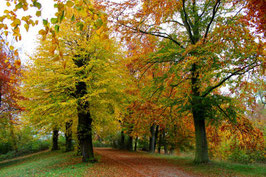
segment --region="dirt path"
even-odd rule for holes
[[[95,164],[95,166],[89,170],[87,176],[93,177],[91,176],[110,177],[196,177],[186,173],[180,169],[175,165],[170,163],[166,160],[153,157],[149,156],[149,155],[131,152],[116,150],[108,148],[96,148],[95,153],[101,156],[100,163]]]
[[[46,150],[42,151],[34,153],[27,155],[22,156],[14,158],[1,161],[0,160],[0,164],[1,164],[13,161],[27,158],[32,156],[46,152],[50,151],[49,150]]]

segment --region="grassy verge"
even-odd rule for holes
[[[153,156],[166,159],[170,161],[170,162],[178,165],[182,170],[205,176],[216,177],[227,177],[232,176],[237,177],[235,176],[244,177],[265,177],[266,175],[266,165],[264,164],[240,164],[236,163],[226,162],[213,161],[207,164],[196,165],[193,163],[193,159],[189,157],[182,157],[165,155],[155,154]]]
[[[83,176],[92,165],[88,163],[81,163],[81,158],[74,155],[73,152],[63,153],[58,151],[56,152],[47,152],[36,155],[22,159],[15,160],[0,164],[0,177],[5,176],[10,176],[8,177],[17,176],[24,176],[22,177],[31,176],[45,177],[50,176]]]

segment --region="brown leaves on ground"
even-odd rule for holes
[[[193,176],[184,172],[179,168],[175,165],[170,163],[166,160],[153,157],[146,154],[143,154],[131,152],[116,150],[108,148],[102,148],[100,149],[95,149],[96,154],[101,156],[99,163],[95,164],[94,167],[89,169],[87,176],[92,177],[138,177],[191,177]]]

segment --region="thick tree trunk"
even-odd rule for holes
[[[95,161],[93,149],[92,138],[92,120],[93,122],[90,112],[90,103],[82,98],[87,94],[87,86],[85,82],[81,81],[80,81],[76,83],[76,90],[75,97],[77,98],[78,102],[77,108],[78,112],[78,125],[77,129],[78,139],[82,156],[82,160],[83,162],[87,162],[89,161],[93,162]],[[81,57],[80,55],[76,55],[73,59],[74,62],[76,66],[81,67],[82,67],[87,64],[90,60],[89,56]],[[77,73],[80,77],[86,77],[85,72],[82,70]]]
[[[120,147],[121,149],[125,149],[125,136],[124,131],[121,131],[121,138]]]
[[[137,151],[138,138],[137,136],[135,139],[135,142],[134,151]]]
[[[90,112],[90,107],[89,102],[82,99],[81,99],[87,92],[86,83],[84,82],[78,82],[76,85],[76,95],[78,98],[78,107],[77,105],[78,113],[78,132],[77,130],[80,147],[80,148],[82,156],[82,160],[83,162],[87,162],[89,161],[94,162],[95,160],[93,151],[92,136],[92,120]]]
[[[196,149],[194,162],[197,163],[205,163],[209,162],[207,141],[205,125],[205,111],[206,111],[202,103],[202,97],[200,97],[199,88],[197,68],[197,64],[193,64],[192,69],[192,111],[194,123],[195,131]]]
[[[78,110],[78,137],[80,144],[80,148],[82,156],[82,161],[84,162],[93,161],[95,160],[94,157],[92,139],[92,119],[89,110],[85,110],[89,108],[88,101],[87,104],[83,105],[82,103],[79,103]]]
[[[71,151],[73,150],[72,135],[72,122],[73,124],[72,120],[68,122],[66,122],[65,126],[66,130],[65,134],[66,142],[66,152]]]
[[[155,138],[155,125],[154,124],[150,127],[150,131],[151,135],[150,140],[149,151],[152,153],[154,153],[155,149],[154,150]]]
[[[59,150],[58,141],[59,134],[59,130],[58,129],[54,129],[53,131],[52,142],[52,151],[57,150]]]
[[[207,139],[206,135],[205,124],[205,120],[198,115],[194,115],[194,113],[193,112],[194,120],[195,131],[196,143],[196,149],[194,162],[197,163],[205,163],[209,162],[208,153]]]

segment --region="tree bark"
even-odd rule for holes
[[[73,122],[72,120],[68,122],[66,122],[65,126],[66,130],[65,134],[66,142],[66,152],[71,151],[73,150],[72,135],[72,126]]]
[[[76,81],[76,91],[75,96],[77,100],[78,120],[78,125],[77,129],[78,139],[82,156],[82,161],[85,162],[92,161],[90,162],[95,162],[92,140],[92,120],[93,122],[90,112],[90,105],[88,101],[83,99],[83,98],[87,93],[87,85],[86,83],[82,81],[78,81],[77,83]],[[82,67],[87,64],[90,60],[89,56],[81,57],[80,55],[76,55],[73,59],[74,62],[76,66],[81,67]],[[86,77],[84,71],[82,70],[76,74],[80,76],[78,77]]]
[[[94,156],[92,140],[92,120],[91,115],[89,109],[89,104],[86,100],[84,104],[83,101],[79,100],[78,103],[78,137],[80,144],[80,148],[82,156],[82,161],[84,162],[93,161],[91,162],[95,161]]]
[[[153,124],[150,128],[151,137],[150,138],[150,142],[149,149],[150,153],[154,153],[155,149],[154,150],[155,138],[155,125]]]
[[[205,163],[209,162],[207,141],[205,123],[205,109],[202,102],[203,97],[200,97],[199,86],[198,80],[197,65],[193,63],[192,70],[192,111],[194,123],[195,130],[195,134],[196,148],[194,163]]]
[[[78,132],[77,130],[80,147],[80,148],[82,156],[82,160],[83,162],[87,162],[89,161],[93,162],[95,161],[93,149],[92,138],[92,118],[90,112],[90,106],[88,101],[82,99],[83,96],[87,94],[87,87],[85,82],[77,82],[76,85],[76,95],[78,99],[78,103],[77,107],[78,111]]]
[[[209,162],[208,153],[207,139],[206,135],[205,124],[205,119],[201,118],[200,115],[195,115],[193,112],[194,120],[195,131],[196,141],[196,149],[194,162],[197,163],[205,163]]]
[[[58,129],[54,129],[53,131],[52,142],[52,151],[57,150],[59,150],[58,141],[59,134],[59,130]]]

